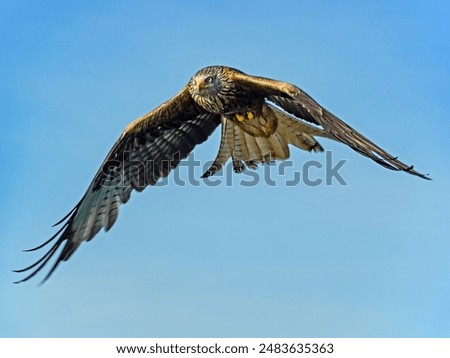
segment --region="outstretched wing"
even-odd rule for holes
[[[299,118],[320,126],[333,138],[347,145],[359,153],[370,158],[379,164],[392,170],[404,171],[410,174],[418,176],[424,179],[431,179],[426,175],[422,174],[414,170],[413,166],[409,166],[400,161],[395,157],[381,148],[320,105],[306,93],[299,88],[289,83],[258,77],[250,76],[238,71],[231,73],[234,80],[251,93],[258,93],[274,103],[287,112]]]
[[[66,262],[83,241],[90,241],[103,227],[107,232],[117,219],[119,206],[128,201],[133,190],[142,191],[146,186],[155,184],[160,177],[166,177],[171,169],[175,168],[193,149],[198,144],[204,142],[220,123],[220,117],[203,111],[194,102],[190,96],[186,86],[180,93],[154,110],[131,123],[126,129],[110,151],[80,202],[56,225],[62,225],[54,236],[42,244],[28,251],[34,251],[54,242],[46,254],[33,264],[16,272],[32,271],[29,275],[16,283],[28,280],[40,271],[58,251],[59,246],[63,247],[52,267],[43,280],[47,280],[62,260]]]

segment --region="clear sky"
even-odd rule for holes
[[[379,1],[371,3],[358,1],[98,1],[72,2],[50,1],[0,1],[0,105],[2,109],[0,139],[2,197],[0,201],[0,337],[290,337],[311,336],[350,337],[450,337],[450,158],[450,29],[448,25],[449,4],[445,1]],[[286,179],[273,168],[275,187],[262,182],[252,187],[243,187],[235,173],[232,186],[178,185],[171,181],[165,186],[148,188],[142,193],[133,193],[130,202],[122,207],[114,228],[82,246],[43,286],[37,287],[40,278],[17,286],[11,283],[22,277],[10,271],[31,264],[40,254],[20,252],[46,240],[56,231],[50,226],[64,216],[80,199],[108,151],[128,123],[176,94],[197,70],[212,63],[236,67],[248,73],[289,81],[303,88],[324,106],[402,160],[434,178],[433,182],[385,169],[343,145],[327,140],[320,141],[336,161],[347,160],[340,173],[349,185],[286,186]],[[219,131],[195,150],[195,158],[203,163],[215,157],[219,143]],[[316,160],[325,165],[325,154],[291,151],[296,171],[307,161]],[[198,179],[202,168],[194,169]],[[312,176],[324,176],[319,169]]]

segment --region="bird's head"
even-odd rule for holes
[[[235,96],[235,84],[230,73],[236,70],[223,66],[209,66],[198,71],[191,79],[188,84],[190,94],[196,103],[206,110],[212,113],[219,114],[227,113],[230,109],[230,102]]]
[[[191,79],[189,83],[189,89],[191,94],[194,98],[197,96],[212,96],[216,95],[223,89],[224,85],[220,69],[222,68],[218,66],[211,66],[202,69],[195,74]]]

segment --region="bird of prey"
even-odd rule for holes
[[[426,179],[430,178],[405,164],[375,144],[324,108],[300,88],[290,83],[248,75],[236,69],[223,66],[209,66],[198,71],[178,94],[152,111],[129,124],[111,149],[79,203],[57,225],[62,225],[54,236],[42,244],[28,251],[35,251],[53,242],[52,246],[36,263],[15,272],[28,272],[27,276],[18,282],[26,281],[39,272],[62,247],[61,251],[42,282],[49,278],[61,261],[67,261],[82,242],[91,240],[103,228],[107,232],[116,221],[120,205],[128,201],[133,190],[141,191],[166,176],[199,144],[205,141],[217,127],[221,124],[221,137],[219,150],[214,162],[202,177],[213,175],[231,158],[235,172],[240,172],[246,167],[254,169],[258,164],[289,157],[289,144],[307,151],[319,152],[324,150],[314,137],[326,137],[344,143],[354,150],[389,169],[405,172]]]

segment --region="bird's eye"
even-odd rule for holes
[[[210,76],[208,77],[207,77],[205,81],[207,82],[205,83],[212,83],[213,79],[213,78],[214,77]]]

